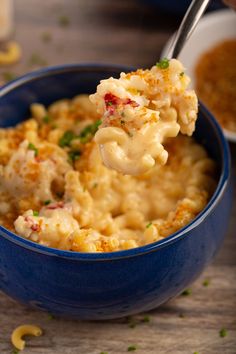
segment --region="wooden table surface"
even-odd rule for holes
[[[15,302],[3,294],[0,294],[0,354],[12,353],[10,336],[13,329],[23,323],[34,323],[42,327],[44,332],[42,337],[28,339],[24,354],[99,354],[104,351],[110,354],[126,353],[129,346],[134,344],[138,346],[137,353],[158,354],[168,353],[179,354],[231,354],[236,353],[236,200],[236,191],[234,191],[234,203],[230,226],[223,247],[213,263],[192,286],[192,294],[188,296],[180,296],[167,304],[151,312],[145,318],[148,322],[142,321],[144,315],[136,316],[131,320],[137,322],[135,327],[130,326],[130,320],[125,319],[102,322],[67,321],[60,319],[52,319],[48,315],[35,310],[30,310]],[[30,0],[16,0],[16,38],[23,47],[23,57],[19,64],[6,68],[0,68],[0,81],[13,74],[18,75],[45,65],[78,62],[106,62],[144,67],[148,67],[157,61],[163,45],[180,20],[172,16],[165,15],[134,0],[121,0],[117,1],[99,0],[52,0],[48,1]],[[234,170],[236,174],[236,146],[231,146]],[[224,327],[227,331],[226,337],[221,337],[219,332]]]

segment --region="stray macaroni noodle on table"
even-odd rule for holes
[[[99,114],[103,116],[102,124],[95,136],[95,141],[100,145],[101,155],[105,165],[122,173],[133,175],[139,175],[148,171],[157,162],[162,165],[166,163],[168,154],[162,143],[167,137],[176,137],[180,130],[182,134],[193,135],[198,108],[197,98],[194,90],[186,90],[191,80],[184,72],[182,64],[176,59],[163,59],[149,70],[140,69],[129,74],[121,73],[119,79],[110,78],[101,82],[97,89],[97,93],[90,96],[91,100],[96,106]]]
[[[41,336],[42,334],[42,329],[37,326],[29,324],[25,324],[27,325],[22,325],[17,327],[12,333],[11,337],[11,341],[12,343],[17,349],[22,350],[25,348],[25,344],[26,344],[22,337],[26,335]]]
[[[0,128],[0,224],[21,236],[45,246],[66,250],[82,252],[110,252],[129,249],[155,242],[175,232],[190,222],[206,205],[215,189],[215,162],[209,158],[205,149],[192,138],[181,134],[177,137],[179,130],[184,134],[191,135],[194,129],[197,112],[197,100],[194,92],[185,90],[189,81],[183,70],[182,64],[175,60],[161,62],[150,70],[139,70],[135,73],[121,74],[121,80],[110,79],[101,82],[98,88],[98,93],[92,96],[92,104],[88,95],[80,95],[71,99],[66,99],[55,102],[47,108],[38,102],[31,105],[32,117],[13,128]],[[97,142],[103,146],[109,166],[121,170],[126,170],[133,175],[124,174],[104,166]],[[113,143],[110,156],[108,150]],[[124,123],[118,120],[121,115]],[[104,114],[102,123],[100,114]],[[135,151],[132,156],[131,147]]]

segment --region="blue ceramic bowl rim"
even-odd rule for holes
[[[104,253],[85,253],[61,250],[41,245],[17,235],[0,225],[0,236],[6,238],[6,239],[32,251],[50,256],[66,258],[73,260],[84,261],[107,261],[116,259],[127,258],[136,256],[159,250],[187,236],[187,233],[198,226],[213,210],[219,202],[230,179],[230,171],[231,161],[230,157],[229,146],[218,123],[213,116],[201,102],[199,102],[200,109],[210,122],[215,132],[222,151],[222,169],[217,187],[212,197],[204,209],[189,224],[167,237],[159,241],[143,246],[127,250]],[[0,90],[0,98],[12,90],[24,84],[53,74],[80,70],[84,72],[87,71],[99,70],[103,71],[114,70],[125,71],[134,69],[127,66],[108,64],[86,63],[81,63],[79,64],[68,64],[49,67],[30,72],[17,78],[9,83],[5,84]]]

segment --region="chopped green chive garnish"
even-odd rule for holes
[[[48,320],[49,318],[51,320],[56,318],[51,314],[49,312],[48,316]]]
[[[202,284],[204,287],[208,287],[210,283],[210,280],[209,279],[205,279]]]
[[[146,315],[141,319],[141,322],[146,323],[150,322],[150,316]]]
[[[135,328],[137,324],[137,323],[136,319],[131,316],[128,316],[127,318],[128,326],[131,328]]]
[[[48,124],[51,120],[51,117],[47,115],[44,117],[42,118],[44,119],[42,119],[44,123]]]
[[[39,217],[39,212],[37,211],[33,211],[33,216],[37,217],[38,215]]]
[[[15,348],[12,350],[12,354],[19,354],[19,350]]]
[[[192,291],[189,287],[189,289],[185,289],[182,293],[181,295],[184,296],[188,296],[192,294]]]
[[[75,135],[73,131],[66,131],[63,135],[59,140],[59,146],[61,147],[70,146],[72,140],[75,139],[79,139],[82,144],[84,144],[91,140],[94,135],[98,129],[99,125],[102,123],[101,120],[98,120],[94,122],[94,123],[87,126],[81,131],[79,135]]]
[[[127,351],[130,351],[128,352],[132,351],[136,351],[137,349],[137,345],[130,345],[127,349]]]
[[[33,145],[35,144],[29,143],[28,148],[29,150],[33,150],[35,152],[35,156],[38,156],[38,149]]]
[[[114,104],[111,102],[107,102],[108,107],[109,106],[112,106]]]
[[[44,205],[49,205],[51,202],[51,200],[45,200],[44,203]]]
[[[81,151],[77,150],[78,151],[72,151],[68,152],[69,160],[73,162],[77,160],[78,160],[81,155]]]
[[[184,73],[185,72],[181,72],[179,75],[181,76],[179,77],[183,77]]]
[[[226,337],[227,335],[228,334],[226,329],[224,328],[222,328],[219,332],[220,337]]]
[[[97,188],[98,184],[96,181],[93,185],[93,188]]]
[[[72,131],[68,130],[68,132],[67,130],[59,140],[59,146],[61,147],[70,146],[71,141],[75,138],[75,134]]]
[[[40,66],[45,66],[47,65],[47,61],[43,58],[37,53],[33,53],[30,58],[29,61],[29,65],[35,66],[33,65]]]
[[[43,32],[41,36],[42,41],[46,43],[50,42],[52,39],[52,37],[50,33],[48,32]]]
[[[82,137],[80,138],[80,142],[83,144],[85,144],[90,141],[90,136],[86,136],[88,137]]]
[[[150,322],[150,316],[146,315],[140,318],[137,318],[130,316],[127,317],[128,326],[131,328],[135,328],[136,326],[141,324],[142,323],[146,323]]]
[[[70,23],[69,17],[68,17],[64,15],[59,17],[58,22],[61,27],[68,27]]]
[[[98,120],[94,122],[94,123],[87,126],[81,131],[79,135],[79,140],[80,138],[81,143],[87,143],[94,135],[97,131],[99,126],[100,126],[102,122],[101,120]]]
[[[2,75],[5,82],[8,82],[13,80],[17,77],[16,74],[15,74],[11,72],[3,72]]]
[[[102,352],[99,354],[108,354],[108,352]]]
[[[129,325],[130,328],[135,328],[137,324],[136,322],[130,322]]]
[[[195,352],[192,354],[199,354],[199,352]]]
[[[160,69],[165,69],[169,67],[169,59],[165,58],[163,58],[163,59],[156,63],[157,67],[162,68]]]
[[[150,228],[152,226],[152,222],[149,222],[146,226],[146,228]]]

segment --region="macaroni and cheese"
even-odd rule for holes
[[[157,163],[163,165],[167,162],[168,153],[163,144],[166,138],[178,136],[179,131],[184,134],[191,135],[194,131],[198,108],[197,99],[195,92],[187,89],[190,79],[184,72],[182,64],[176,59],[164,59],[148,70],[139,70],[126,74],[122,72],[119,79],[111,78],[101,81],[97,88],[97,92],[90,96],[91,101],[96,105],[98,112],[102,117],[102,122],[95,136],[95,140],[100,146],[101,155],[105,165],[119,172],[132,175],[139,175],[147,171]]]
[[[66,99],[56,102],[47,108],[37,102],[31,106],[32,117],[12,128],[0,128],[0,223],[5,227],[30,240],[46,246],[67,250],[83,252],[108,252],[129,249],[160,240],[186,225],[205,207],[215,188],[215,164],[208,156],[206,150],[191,138],[181,135],[175,138],[165,139],[164,150],[170,154],[165,166],[157,164],[147,172],[138,176],[124,175],[105,166],[102,162],[98,146],[93,138],[101,122],[95,106],[91,104],[87,95],[80,95],[70,100]],[[184,133],[191,133],[194,125],[195,115],[188,114],[183,122],[178,123]],[[161,111],[164,115],[173,110],[170,104]],[[191,126],[186,123],[191,115]]]

